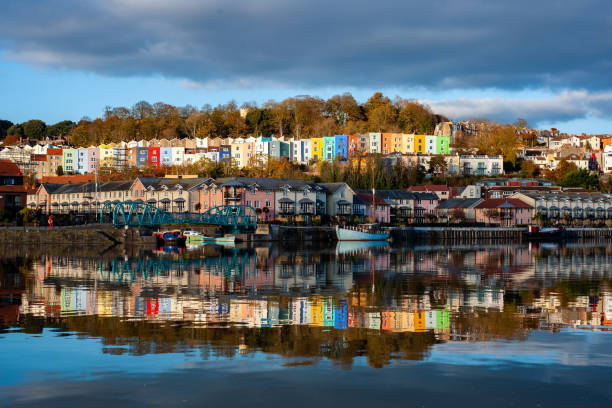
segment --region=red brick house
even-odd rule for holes
[[[19,210],[25,207],[27,199],[27,191],[23,182],[23,176],[18,166],[13,162],[9,160],[0,160],[0,210]]]

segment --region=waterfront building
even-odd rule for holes
[[[517,198],[508,198],[504,199],[485,199],[479,203],[474,208],[476,222],[491,224],[495,224],[504,227],[513,227],[517,225],[527,225],[532,223],[534,212],[534,207]]]
[[[474,222],[476,218],[474,207],[484,200],[480,198],[452,198],[440,202],[435,209],[435,214],[439,221],[465,221]]]
[[[353,199],[355,192],[349,185],[343,182],[337,182],[335,183],[319,183],[318,185],[326,190],[326,206],[327,210],[326,212],[329,216],[336,217],[347,217],[353,215]]]
[[[607,219],[612,219],[612,195],[604,194],[593,192],[576,192],[538,191],[536,192],[518,192],[510,197],[520,200],[534,209],[534,214],[543,219],[550,220],[562,220],[569,221],[576,220],[582,222],[603,221]]]
[[[381,223],[388,223],[391,221],[390,210],[390,205],[379,195],[375,195],[373,199],[371,192],[360,192],[355,193],[365,208],[365,217],[369,217],[371,220],[374,216],[374,222]]]

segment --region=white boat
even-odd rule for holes
[[[336,225],[336,234],[338,241],[380,241],[389,239],[389,234],[384,232],[370,232],[366,230],[357,228],[353,229],[347,228],[342,228]]]
[[[214,238],[214,242],[217,243],[235,243],[235,236],[225,236],[223,237],[218,237]]]
[[[183,234],[186,238],[186,242],[189,243],[198,243],[203,241],[204,235],[199,232],[191,230],[185,230],[184,229]]]

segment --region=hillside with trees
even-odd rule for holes
[[[433,133],[436,124],[447,119],[432,112],[429,107],[416,101],[397,97],[392,100],[378,91],[361,105],[348,93],[333,96],[327,100],[307,95],[292,97],[279,102],[270,101],[258,106],[254,103],[246,103],[239,107],[234,101],[214,107],[208,105],[198,108],[190,105],[179,107],[160,102],[152,104],[145,101],[138,102],[131,107],[106,107],[101,118],[92,119],[84,118],[77,123],[66,120],[50,126],[36,119],[19,124],[4,121],[0,121],[0,136],[7,137],[38,139],[65,137],[75,146],[85,146],[103,143],[145,139],[199,137],[289,136],[299,138],[319,137],[338,134],[352,134],[372,131],[379,132]]]

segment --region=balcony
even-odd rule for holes
[[[347,201],[344,200],[340,200],[337,204],[336,213],[341,216],[346,216],[351,215],[352,211],[352,204]]]
[[[243,193],[239,192],[234,193],[226,192],[223,194],[223,198],[228,201],[241,201],[242,199],[242,194]]]
[[[304,215],[314,215],[315,213],[315,202],[307,198],[304,198],[299,201],[299,214]],[[290,206],[287,210],[291,210]]]
[[[294,201],[288,198],[281,198],[279,201],[279,209],[278,213],[281,215],[294,215],[295,213],[295,205]]]

